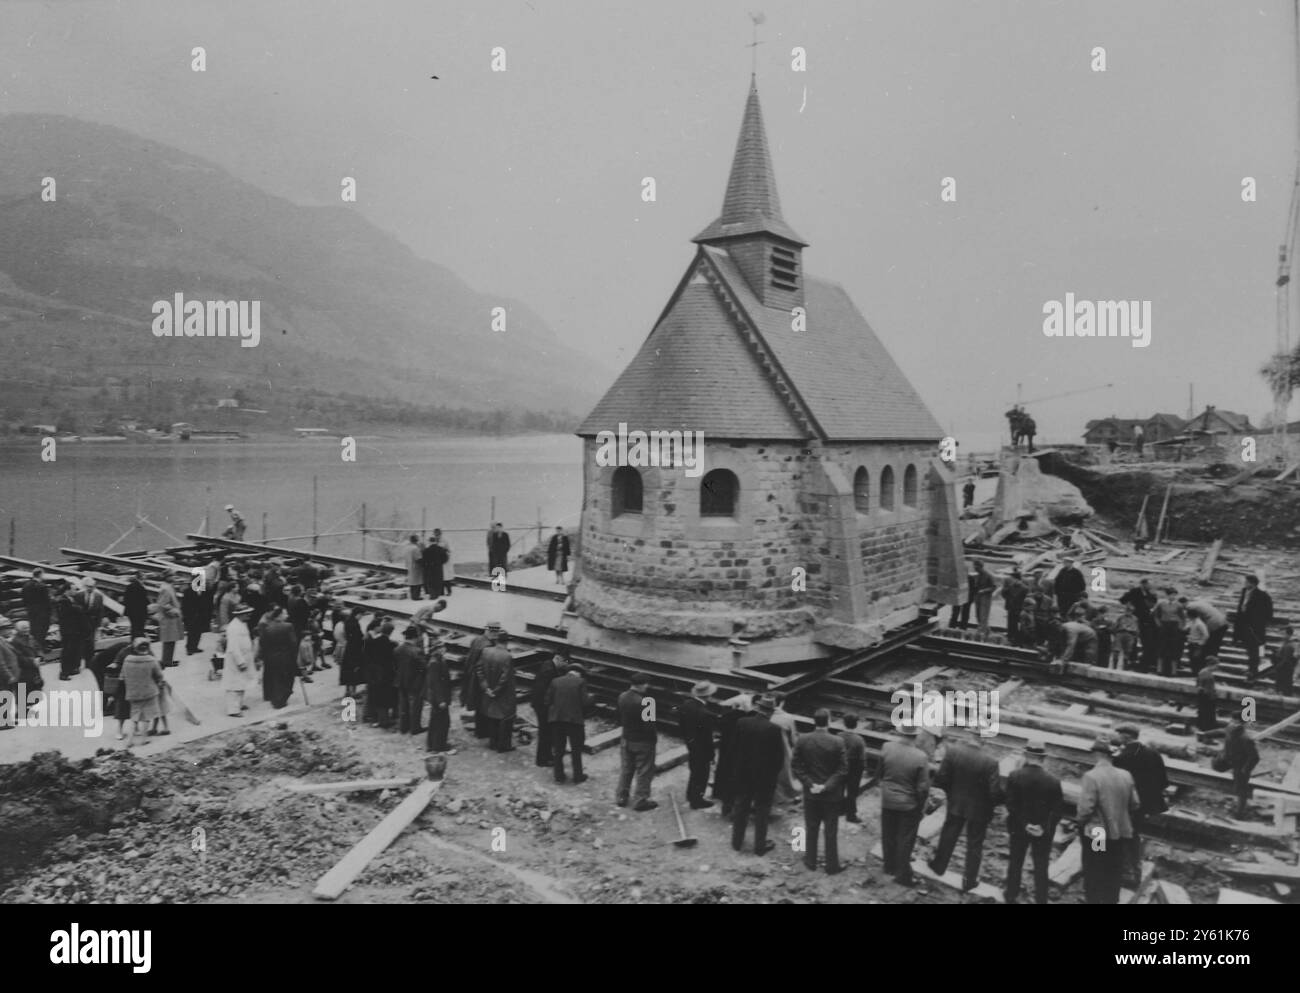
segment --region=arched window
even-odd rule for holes
[[[853,486],[854,503],[856,511],[861,514],[869,514],[870,506],[870,479],[868,471],[865,467],[859,467],[854,477]]]
[[[917,506],[917,471],[915,465],[908,465],[905,471],[903,485],[903,503],[905,507],[914,508]]]
[[[643,508],[643,485],[640,473],[634,467],[624,466],[617,468],[613,475],[611,487],[612,491],[611,498],[612,516],[617,517],[624,514],[641,513]]]
[[[702,517],[731,517],[735,515],[739,491],[739,481],[735,474],[726,469],[715,469],[706,474],[701,481],[700,498],[700,513]]]
[[[880,480],[880,498],[879,503],[882,510],[889,511],[894,510],[895,502],[895,487],[894,472],[891,466],[885,466],[881,473]]]

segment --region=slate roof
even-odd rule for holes
[[[620,422],[628,424],[628,430],[681,430],[704,431],[707,438],[800,438],[806,436],[761,369],[759,361],[733,325],[714,289],[701,276],[686,280],[668,311],[652,331],[640,350],[576,432],[588,437],[604,430],[617,431]]]
[[[937,442],[945,433],[840,285],[805,276],[806,331],[793,331],[789,310],[762,306],[725,250],[714,246],[702,246],[684,284],[634,359],[577,431],[582,437],[617,428],[620,421],[640,430],[702,429],[707,437],[766,440],[887,441]],[[736,301],[760,348],[775,360],[771,371],[766,371],[714,287],[699,275],[701,264],[710,266],[723,292]],[[782,398],[779,383],[791,387],[791,400]],[[800,425],[800,411],[814,424],[811,430]]]
[[[790,309],[763,305],[728,252],[726,238],[759,231],[805,245],[783,221],[755,86],[751,85],[721,217],[694,241],[701,242],[697,255],[641,349],[576,433],[587,438],[625,422],[630,430],[697,430],[717,439],[938,442],[944,432],[841,286],[802,274],[807,329],[794,331]]]
[[[693,240],[700,242],[766,231],[802,246],[807,244],[788,225],[783,218],[755,80],[751,76],[751,84],[733,158],[721,215]]]

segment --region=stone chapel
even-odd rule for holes
[[[720,216],[695,237],[694,257],[637,355],[575,433],[584,439],[584,497],[580,529],[580,565],[570,643],[713,669],[813,659],[878,642],[888,630],[916,618],[924,604],[964,601],[966,583],[953,470],[938,458],[943,431],[841,286],[806,275],[802,262],[803,241],[782,215],[756,84],[752,79]],[[694,473],[679,465],[600,465],[597,436],[621,427],[637,431],[703,432],[702,463]]]

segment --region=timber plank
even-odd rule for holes
[[[442,785],[441,781],[425,780],[396,808],[392,811],[338,863],[319,880],[312,895],[321,900],[336,900],[376,856],[382,853],[410,824],[422,814]]]

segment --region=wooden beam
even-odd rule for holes
[[[1270,737],[1280,731],[1295,724],[1300,723],[1300,710],[1290,716],[1253,736],[1254,739],[1257,743]]]
[[[1160,542],[1162,529],[1165,522],[1169,502],[1172,489],[1172,484],[1168,484],[1166,490],[1161,511],[1154,535],[1152,537],[1152,543],[1157,544]]]
[[[1186,890],[1177,884],[1164,880],[1157,880],[1156,885],[1155,898],[1154,902],[1167,905],[1191,905],[1192,901]]]
[[[1223,538],[1218,538],[1213,543],[1203,566],[1196,576],[1196,581],[1202,585],[1209,585],[1211,581],[1216,562],[1223,544]]]
[[[313,891],[313,897],[324,900],[336,900],[376,856],[382,853],[426,808],[442,785],[441,781],[425,780],[356,845],[331,870],[321,877]]]
[[[1049,868],[1049,881],[1061,887],[1067,886],[1082,873],[1082,847],[1080,839],[1076,837],[1066,849],[1051,864]]]
[[[1216,863],[1215,868],[1230,875],[1265,881],[1300,882],[1300,867],[1278,864],[1266,864],[1235,862]]]
[[[375,779],[345,782],[287,784],[285,788],[290,792],[302,794],[333,794],[403,788],[418,782],[418,777]]]
[[[1133,904],[1142,902],[1143,893],[1151,891],[1149,886],[1154,870],[1154,862],[1141,862],[1138,886],[1136,890],[1130,890],[1126,888],[1121,889],[1119,901],[1120,904]]]
[[[1217,904],[1278,904],[1279,901],[1257,896],[1241,891],[1224,887],[1219,890]]]

